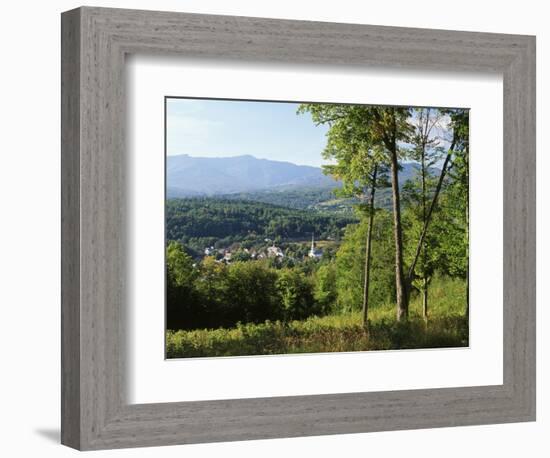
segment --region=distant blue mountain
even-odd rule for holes
[[[211,195],[264,190],[272,188],[288,188],[308,186],[317,187],[324,187],[335,186],[337,182],[323,174],[320,168],[264,159],[259,159],[249,155],[218,158],[196,157],[185,155],[167,156],[167,183],[168,197],[180,197],[198,195]]]
[[[187,155],[167,156],[166,174],[167,180],[167,198],[181,197],[206,196],[269,190],[279,191],[287,189],[304,188],[329,188],[338,186],[338,182],[322,173],[321,168],[317,167],[298,165],[289,162],[275,161],[256,158],[250,155],[217,158],[195,157]],[[412,163],[403,163],[400,173],[400,181],[405,181],[414,177],[418,169],[418,164]]]

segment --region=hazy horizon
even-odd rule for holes
[[[198,156],[193,154],[181,153],[168,155],[169,158],[174,158],[183,156],[195,159],[227,159],[236,158],[249,157],[253,158],[257,160],[264,160],[274,162],[286,163],[298,166],[321,168],[321,165],[318,166],[306,164],[299,164],[295,162],[288,160],[281,160],[269,158],[263,158],[256,156],[252,154],[239,154],[228,156],[221,155],[205,156]],[[328,163],[328,161],[324,161],[323,164]]]
[[[251,157],[258,160],[265,160],[269,161],[276,162],[286,163],[298,166],[304,166],[309,167],[322,168],[322,166],[317,166],[306,164],[299,164],[295,162],[288,160],[280,160],[268,158],[261,158],[256,156],[252,154],[239,154],[228,156],[221,155],[215,156],[197,156],[192,154],[184,153],[177,153],[175,154],[168,155],[168,157],[173,158],[182,156],[189,157],[195,159],[207,158],[208,159],[224,159],[244,157]],[[399,163],[402,164],[410,164],[408,163],[418,164],[418,161],[410,160],[400,160]],[[322,165],[330,163],[330,161],[323,161]],[[441,168],[435,163],[432,167],[437,168]]]

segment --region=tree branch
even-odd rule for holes
[[[345,119],[345,115],[340,115],[342,116],[338,116],[331,118],[324,119],[315,123],[315,126],[320,126],[318,125],[329,123],[343,119]]]
[[[430,205],[416,249],[415,254],[408,273],[407,278],[409,283],[412,281],[416,265],[421,252],[422,247],[433,212],[435,208],[446,173],[448,165],[454,151],[456,141],[453,137],[453,141],[449,149],[442,168],[436,188],[432,201]]]

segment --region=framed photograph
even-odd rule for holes
[[[288,437],[525,421],[535,420],[535,38],[525,36],[83,7],[62,14],[62,443],[81,450]]]
[[[348,104],[165,98],[166,127],[166,358],[237,356],[458,347],[468,347],[469,109],[462,108],[409,107]],[[196,149],[196,155],[177,154]]]

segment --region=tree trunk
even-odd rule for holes
[[[368,306],[369,294],[370,274],[371,252],[371,246],[373,226],[374,216],[374,200],[376,183],[377,167],[375,166],[373,171],[369,202],[369,222],[366,242],[365,255],[364,289],[363,290],[363,306],[362,310],[363,320],[363,326],[365,330],[368,330]]]
[[[428,281],[427,276],[424,276],[423,281],[423,289],[422,287],[423,299],[422,303],[423,305],[423,317],[427,322],[428,316]]]
[[[468,261],[468,265],[466,271],[466,309],[465,314],[466,318],[468,321],[469,323],[469,258]]]
[[[422,180],[422,222],[424,226],[426,224],[427,212],[426,180],[426,151],[427,133],[423,136],[421,162]],[[423,286],[422,290],[423,296],[423,316],[425,321],[427,322],[428,312],[428,285],[426,268],[427,260],[427,248],[425,240],[422,245],[422,266]],[[426,119],[426,133],[428,128],[429,110]]]
[[[466,275],[466,310],[465,312],[466,318],[469,322],[469,271],[470,259],[469,238],[470,240],[469,233],[469,189],[467,189],[466,198],[466,220],[467,246],[467,254],[468,260],[467,258]]]
[[[393,206],[393,219],[394,231],[395,253],[396,292],[397,308],[397,320],[408,319],[408,290],[404,274],[403,259],[403,243],[401,217],[400,200],[398,177],[399,163],[398,165],[395,125],[395,114],[394,117],[394,133],[390,150]]]

